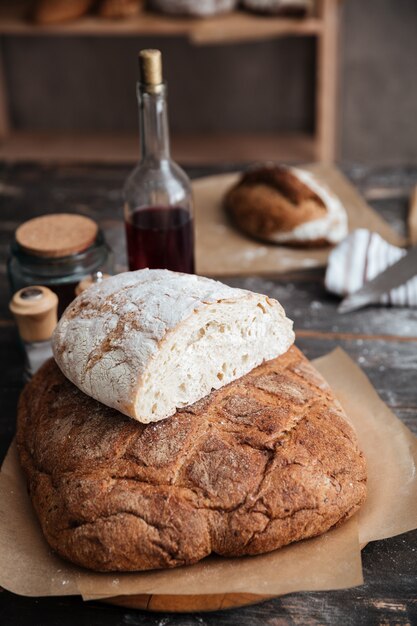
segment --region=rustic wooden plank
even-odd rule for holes
[[[305,133],[268,133],[220,132],[218,133],[192,133],[172,135],[172,152],[175,159],[187,165],[198,164],[202,162],[216,164],[226,160],[231,161],[239,158],[241,162],[251,162],[255,160],[282,160],[290,162],[311,161],[315,156],[315,141],[312,135]],[[43,162],[54,160],[77,163],[94,161],[104,163],[117,162],[134,164],[138,160],[139,144],[137,134],[109,133],[81,133],[12,131],[0,144],[0,158],[11,162],[32,160]]]
[[[379,395],[393,410],[407,408],[412,409],[416,407],[416,393],[415,382],[417,378],[417,361],[416,357],[417,351],[415,343],[387,343],[383,341],[364,340],[360,339],[354,341],[313,339],[314,338],[301,338],[296,340],[297,344],[310,360],[316,358],[339,346],[344,349],[363,370],[370,380]]]
[[[410,626],[417,622],[417,604],[415,598],[415,551],[417,547],[417,531],[368,545],[363,552],[363,561],[365,584],[358,588],[337,591],[293,594],[241,609],[211,613],[169,615],[164,613],[152,614],[141,611],[134,611],[97,603],[84,603],[78,598],[20,598],[6,592],[0,593],[0,600],[4,609],[2,614],[6,624],[54,626],[58,623],[62,626],[71,626],[75,623],[88,624],[92,623],[107,626],[261,626],[268,624],[275,626],[293,625],[305,626],[333,626],[340,624],[344,626],[368,626],[372,624],[395,624],[401,626]],[[401,577],[397,574],[401,562]]]
[[[97,211],[98,215],[121,215],[114,212],[120,209],[121,196],[120,190],[131,167],[126,165],[112,166],[84,166],[82,175],[78,175],[82,169],[78,166],[64,165],[52,167],[45,164],[42,167],[24,164],[17,166],[3,166],[1,191],[4,208],[7,212],[4,219],[17,220],[20,214],[24,215],[26,205],[30,211],[41,210],[37,205],[42,197],[42,204],[51,204],[52,211],[54,204],[60,205],[82,203],[80,205],[90,203],[92,212]],[[394,221],[394,226],[404,232],[405,219],[408,209],[407,197],[373,202],[374,207],[389,221]],[[368,188],[368,178],[362,173],[358,174],[355,168],[357,186],[363,191]],[[402,178],[406,184],[411,184],[412,178],[417,179],[417,167]],[[188,168],[194,178],[207,172],[207,168]],[[222,172],[236,170],[240,167],[236,165],[221,169]],[[38,181],[35,188],[32,183],[34,175]],[[398,184],[398,176],[392,180],[393,184]],[[373,180],[369,177],[369,185],[373,185]],[[388,185],[389,180],[384,179]]]
[[[386,334],[382,335],[374,334],[367,334],[343,332],[333,332],[312,330],[308,330],[297,328],[296,333],[298,338],[308,338],[341,341],[350,341],[365,340],[389,342],[411,343],[417,343],[417,337],[410,337]],[[3,324],[7,324],[6,320]]]
[[[1,199],[5,209],[14,197],[19,213],[36,210],[36,206],[30,205],[30,200],[42,197],[44,201],[62,194],[76,197],[84,190],[86,197],[95,200],[94,205],[106,211],[114,211],[115,201],[120,201],[117,193],[131,169],[131,165],[115,164],[100,165],[88,164],[79,165],[62,163],[58,165],[43,164],[39,165],[24,163],[16,165],[2,163],[0,167]],[[383,186],[388,189],[405,188],[401,197],[388,198],[387,205],[384,200],[372,202],[373,206],[390,221],[399,216],[403,229],[408,209],[408,199],[411,188],[417,179],[417,166],[407,168],[387,170],[383,168],[374,169],[361,167],[345,168],[345,172],[362,193]],[[193,178],[213,173],[213,169],[206,167],[188,167],[187,170]],[[240,170],[239,163],[216,167],[216,173]],[[105,206],[99,206],[100,200],[108,192]],[[23,194],[23,206],[17,202],[18,196]],[[32,185],[36,178],[36,188]],[[26,201],[29,206],[25,209]]]
[[[417,179],[417,165],[410,165],[387,167],[371,167],[363,165],[357,165],[345,168],[345,170],[351,180],[364,194],[366,198],[370,200],[408,198],[412,188]]]
[[[279,300],[284,307],[288,316],[294,320],[296,330],[331,332],[333,336],[345,334],[365,336],[372,335],[386,336],[417,337],[417,309],[394,307],[381,307],[373,306],[350,314],[342,315],[337,312],[337,305],[340,300],[326,291],[323,284],[323,272],[314,274],[316,280],[306,279],[301,275],[297,281],[291,280],[277,280],[258,277],[222,279],[230,285],[264,293]]]
[[[61,163],[57,165],[44,164],[41,166],[22,162],[19,166],[13,165],[7,166],[3,163],[0,167],[1,177],[5,176],[23,184],[30,172],[36,172],[37,179],[42,188],[42,181],[46,181],[46,176],[49,176],[48,184],[54,181],[63,181],[72,177],[77,186],[93,188],[95,181],[108,179],[110,183],[117,181],[121,184],[132,166],[120,164],[116,165],[112,164],[101,165],[93,164],[85,164],[81,167],[76,164]],[[411,164],[410,166],[387,168],[375,168],[360,166],[341,168],[364,195],[370,194],[370,199],[381,199],[379,194],[376,198],[372,198],[372,190],[383,188],[385,190],[393,190],[394,198],[391,193],[387,200],[401,201],[407,211],[407,200],[412,187],[417,182],[417,166]],[[236,171],[239,167],[239,163],[224,165],[216,165],[215,170],[206,166],[187,168],[192,177],[208,175],[214,172]],[[393,206],[388,209],[389,216],[393,217],[398,209]],[[78,171],[78,179],[75,178]]]
[[[23,165],[5,168],[3,174],[2,227],[0,233],[0,254],[6,256],[12,234],[17,225],[31,215],[59,211],[75,211],[91,217],[101,222],[112,245],[116,252],[117,268],[120,272],[125,266],[124,235],[122,223],[122,198],[121,189],[125,178],[130,168],[125,166],[87,166],[82,168],[75,166],[37,166]],[[406,309],[395,309],[374,307],[346,316],[336,314],[335,304],[337,300],[327,293],[319,283],[323,279],[320,272],[307,272],[302,286],[303,274],[293,277],[284,277],[278,282],[272,279],[226,279],[230,284],[264,292],[279,299],[295,322],[296,328],[306,330],[330,331],[334,333],[345,333],[412,336],[417,336],[417,316]],[[384,210],[386,219],[404,224],[407,207],[406,200],[392,200],[376,203],[378,210]],[[3,301],[0,305],[0,319],[7,317],[7,304]],[[0,271],[0,284],[4,277],[4,265]],[[202,172],[195,168],[194,173],[198,175]]]
[[[187,626],[251,626],[292,624],[366,626],[370,624],[417,624],[417,605],[415,597],[415,556],[417,552],[417,531],[367,546],[363,553],[365,584],[359,588],[332,592],[294,594],[246,608],[209,614],[183,615],[151,614],[94,603],[84,603],[78,598],[21,598],[0,590],[0,613],[4,622],[13,626],[40,624],[44,626],[98,623],[102,625]],[[309,358],[320,356],[340,344],[364,370],[379,393],[400,419],[417,434],[416,341],[417,310],[372,308],[347,316],[339,316],[336,312],[337,300],[324,292],[321,271],[312,271],[266,279],[257,277],[226,280],[229,284],[262,291],[280,299],[294,320],[298,334],[297,343]],[[74,210],[92,216],[103,224],[116,249],[119,265],[123,262],[123,227],[121,223],[121,186],[130,168],[126,166],[62,166],[21,164],[17,166],[0,164],[0,197],[1,207],[0,238],[0,257],[4,262],[11,236],[17,223],[37,214],[59,210]],[[7,310],[6,278],[3,262],[0,267],[0,345],[2,353],[0,387],[0,459],[4,453],[14,431],[16,403],[22,384],[22,356],[17,349],[17,338]],[[417,175],[417,168],[378,170],[352,168],[348,172],[362,190],[380,187],[405,189]],[[396,220],[399,228],[403,226],[407,208],[407,194],[375,201],[374,205],[391,221]],[[197,176],[209,173],[206,169],[195,169],[191,172]]]

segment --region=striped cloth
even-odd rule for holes
[[[394,246],[386,242],[379,234],[371,232],[365,229],[357,229],[332,250],[329,256],[325,279],[325,285],[328,291],[343,297],[352,293],[361,288],[364,283],[372,279],[401,258],[408,252],[404,249]],[[417,274],[413,279],[383,295],[378,302],[385,304],[390,304],[398,306],[417,306]]]

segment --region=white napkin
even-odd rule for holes
[[[344,297],[358,290],[366,282],[372,279],[401,258],[408,252],[404,249],[394,246],[388,243],[378,234],[365,229],[357,229],[332,250],[329,256],[325,279],[325,285],[328,291]],[[397,287],[381,297],[379,301],[384,304],[392,304],[398,306],[417,306],[417,275],[405,284]]]

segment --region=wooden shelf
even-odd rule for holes
[[[28,21],[28,0],[0,0],[0,39],[11,36],[107,36],[111,37],[132,36],[186,36],[195,44],[220,44],[259,40],[284,36],[317,36],[316,81],[316,120],[314,136],[298,135],[215,134],[174,137],[173,150],[176,159],[186,164],[217,163],[229,161],[249,162],[266,159],[296,161],[319,159],[326,162],[334,161],[336,153],[336,129],[338,58],[337,48],[339,8],[340,0],[316,0],[316,16],[300,19],[258,16],[239,11],[206,19],[178,19],[145,12],[134,18],[119,20],[112,20],[91,16],[67,23],[40,26]],[[28,133],[20,133],[13,129],[8,112],[7,87],[0,46],[0,141],[0,158],[8,160],[36,159],[43,160],[57,159],[77,161],[136,161],[138,152],[136,136],[102,136]]]
[[[248,162],[270,160],[282,160],[290,162],[312,161],[316,158],[314,136],[300,134],[249,134],[215,133],[209,134],[174,135],[172,139],[172,152],[175,160],[187,165],[214,164],[225,162]],[[20,133],[15,131],[9,135],[0,144],[0,160],[11,161],[23,161],[27,160],[73,162],[137,162],[139,155],[139,144],[137,135],[111,135],[39,133]]]
[[[314,17],[299,19],[257,16],[239,11],[204,19],[166,17],[148,12],[144,12],[138,16],[121,20],[111,20],[94,16],[90,16],[69,22],[47,25],[36,25],[27,19],[27,3],[18,1],[12,3],[0,4],[0,35],[54,36],[58,35],[79,36],[132,36],[136,35],[185,36],[195,43],[201,44],[232,43],[240,41],[251,41],[287,35],[300,36],[320,34],[322,27],[322,21]]]

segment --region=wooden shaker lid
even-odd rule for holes
[[[15,234],[17,243],[27,252],[36,256],[51,258],[63,257],[81,252],[94,243],[98,230],[97,224],[90,218],[79,215],[62,213],[58,214],[46,215],[31,219],[18,227]]]
[[[31,286],[22,289],[15,293],[9,305],[11,311],[15,317],[17,323],[20,336],[25,342],[44,341],[50,339],[57,324],[57,316],[58,298],[56,294],[49,289],[43,286]]]

